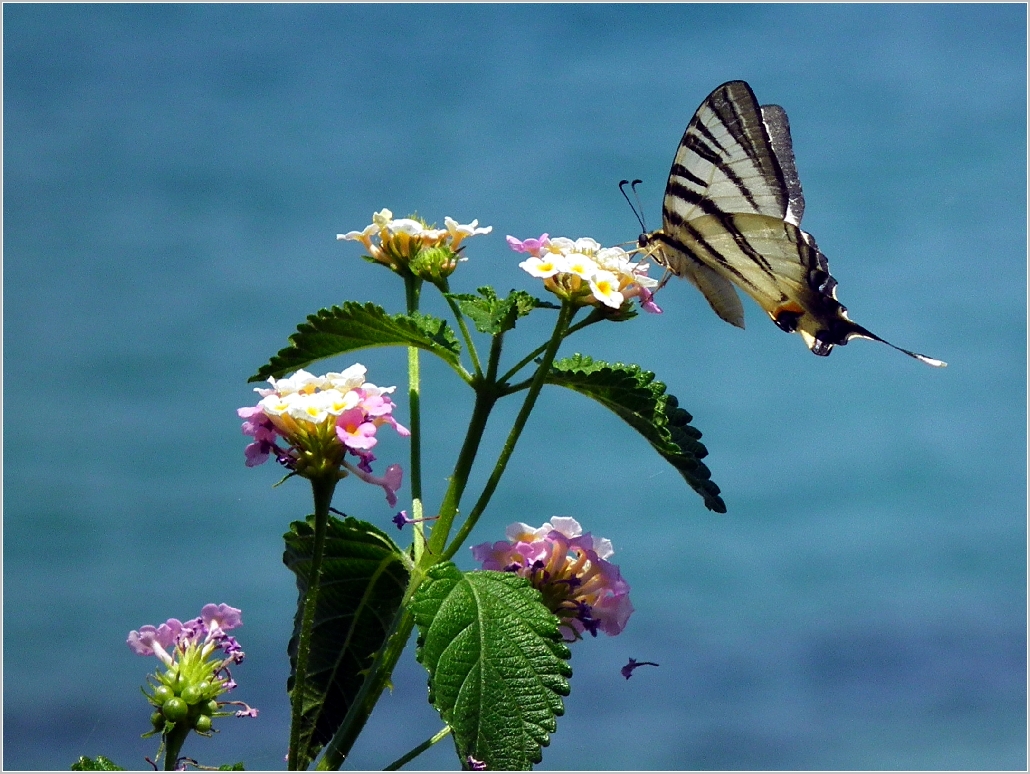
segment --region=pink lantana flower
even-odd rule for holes
[[[382,479],[373,476],[371,464],[375,459],[372,449],[377,443],[376,433],[379,427],[390,424],[402,438],[411,435],[392,415],[395,405],[389,398],[395,387],[379,387],[365,380],[366,368],[359,363],[342,372],[317,376],[301,370],[286,379],[269,378],[270,388],[256,388],[261,398],[257,405],[240,408],[237,413],[244,421],[242,431],[254,440],[245,450],[246,464],[251,467],[261,464],[273,455],[279,463],[294,473],[311,478],[332,473],[341,478],[353,472],[366,481],[385,487],[393,508],[401,474],[400,467]],[[347,455],[357,458],[353,464]]]
[[[512,250],[521,253],[526,253],[534,257],[539,257],[545,251],[549,244],[549,235],[545,233],[538,238],[531,238],[521,241],[510,235],[506,236],[506,240]]]
[[[509,235],[506,240],[513,251],[530,255],[518,265],[532,276],[543,279],[545,288],[565,301],[570,301],[578,306],[591,305],[618,310],[631,299],[639,296],[643,310],[653,313],[662,311],[652,302],[653,290],[660,283],[647,275],[649,264],[632,261],[630,254],[620,247],[603,247],[593,239],[585,237],[574,240],[563,237],[551,238],[546,233],[538,239],[519,240]]]
[[[624,628],[633,610],[629,597],[630,585],[622,578],[618,567],[606,560],[615,553],[610,541],[584,533],[577,520],[567,517],[555,517],[537,529],[523,523],[512,524],[506,531],[507,541],[485,543],[472,547],[473,556],[483,569],[512,572],[528,579],[543,595],[544,604],[561,619],[566,641],[581,640],[584,631],[596,637],[598,629],[611,636],[619,634]]]
[[[351,450],[358,451],[368,450],[374,447],[377,441],[375,437],[376,427],[373,423],[365,421],[368,415],[358,407],[346,411],[339,415],[336,422],[336,433],[340,441]]]

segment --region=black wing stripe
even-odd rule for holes
[[[747,286],[756,287],[744,275],[731,264],[727,258],[706,241],[703,235],[688,223],[684,223],[683,228],[697,244],[702,247],[719,262],[720,266],[733,275],[736,281],[742,288]],[[698,261],[703,265],[707,263],[697,257],[693,250],[677,239],[663,232],[656,232],[655,236],[663,242]]]
[[[740,109],[744,104],[729,96],[729,90],[724,88],[722,98],[723,104],[727,106],[731,115],[729,119],[720,110],[716,111],[722,120],[725,127],[744,150],[753,163],[761,168],[758,152],[744,128],[747,124],[745,116]],[[753,94],[748,90],[748,100],[746,104],[748,115],[758,116],[758,106]]]
[[[670,173],[670,177],[679,177],[685,179],[691,183],[699,186],[704,190],[710,183],[698,177],[684,166],[678,163],[674,163]]]
[[[688,130],[683,139],[681,146],[688,149],[706,161],[714,165],[719,166],[722,161],[722,156],[705,143],[703,139],[692,133]]]
[[[702,195],[670,179],[667,189],[666,196],[672,196],[696,206],[706,214],[716,218],[722,226],[732,237],[742,252],[767,274],[771,277],[775,276],[771,266],[765,257],[753,247],[742,232],[738,229],[731,216],[720,209],[713,202]],[[663,207],[663,218],[674,225],[689,226],[688,222],[677,212]]]
[[[699,121],[697,122],[692,122],[686,133],[690,134],[691,130],[696,130],[706,140],[724,154],[728,151],[703,123]]]
[[[765,124],[756,98],[748,85],[740,83],[744,91],[735,97],[730,96],[729,84],[722,89],[720,95],[722,104],[728,109],[730,116],[712,106],[723,122],[726,129],[731,133],[764,178],[769,179],[770,175],[776,180],[776,186],[786,209],[789,198],[789,187],[776,153],[776,149]],[[753,125],[753,131],[757,136],[765,153],[763,158],[747,130],[748,125]],[[789,144],[789,129],[787,129],[787,141]]]
[[[682,145],[714,165],[737,189],[756,213],[761,212],[752,192],[748,187],[726,162],[723,156],[714,151],[699,138],[688,133],[685,137]],[[669,195],[673,182],[671,178],[665,194]]]
[[[703,211],[717,219],[725,231],[731,235],[743,255],[748,258],[767,275],[774,280],[776,276],[768,260],[752,246],[743,233],[738,229],[730,216],[722,212],[709,201],[701,198],[694,192],[681,187],[687,195],[683,198],[690,203],[697,204]],[[663,216],[667,222],[686,230],[693,239],[719,260],[720,264],[739,278],[740,282],[753,287],[757,287],[731,264],[725,256],[708,243],[704,236],[678,213],[665,207]]]

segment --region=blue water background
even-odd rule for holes
[[[261,708],[259,720],[222,720],[215,740],[190,742],[185,752],[207,763],[243,759],[249,768],[282,768],[288,717],[285,650],[297,591],[281,560],[281,533],[310,507],[302,481],[273,490],[275,466],[246,470],[235,408],[255,400],[247,380],[311,311],[351,298],[403,309],[401,283],[334,236],[366,225],[375,209],[493,225],[494,234],[474,240],[452,286],[465,292],[485,283],[543,292],[506,248],[503,235],[590,235],[607,244],[636,239],[638,228],[615,183],[639,176],[648,223],[657,224],[667,170],[686,122],[709,91],[726,79],[748,79],[761,100],[787,108],[808,205],[804,221],[828,257],[853,318],[890,340],[951,362],[938,371],[865,340],[816,359],[747,301],[747,331],[721,323],[689,284],[675,281],[659,297],[666,314],[591,328],[564,349],[652,368],[695,417],[730,513],[713,515],[646,443],[602,408],[570,392],[546,391],[473,542],[500,539],[505,524],[571,514],[614,543],[637,610],[624,634],[574,646],[572,692],[541,768],[849,769],[1024,768],[1026,764],[1026,9],[1025,5],[349,6],[4,5],[4,767],[65,769],[78,754],[104,754],[135,768],[156,745],[139,739],[150,713],[137,688],[156,662],[135,657],[123,643],[130,628],[195,615],[206,601],[226,602],[244,609],[238,697]],[[408,653],[347,766],[378,769],[438,729],[422,670]],[[438,502],[470,409],[469,393],[446,368],[425,357],[428,503]],[[322,371],[360,359],[378,384],[404,384],[405,352],[389,348],[317,366]],[[390,514],[378,490],[347,480],[336,505],[386,527]],[[509,363],[547,334],[549,312],[511,336]],[[518,406],[504,404],[491,425],[484,454],[496,451]],[[447,741],[416,761],[416,767],[457,768]],[[407,444],[385,432],[379,459],[403,461]],[[618,671],[629,656],[661,663],[624,681]]]

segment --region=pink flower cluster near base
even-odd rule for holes
[[[622,579],[618,566],[606,561],[614,552],[610,541],[584,533],[577,520],[567,517],[555,517],[537,529],[523,523],[512,524],[505,532],[509,540],[482,544],[472,547],[473,556],[485,569],[512,572],[528,579],[543,595],[544,604],[561,619],[566,639],[570,641],[581,639],[584,631],[596,637],[598,629],[611,636],[619,634],[624,628],[633,610],[629,597],[630,585]]]

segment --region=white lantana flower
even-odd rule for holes
[[[551,254],[546,257],[531,257],[520,263],[519,266],[532,276],[545,279],[551,277],[560,272],[564,271],[564,256]]]
[[[361,363],[357,363],[345,369],[343,372],[330,372],[325,375],[325,379],[328,385],[343,392],[360,387],[363,385],[367,369]]]
[[[479,228],[478,225],[478,219],[474,219],[470,224],[466,225],[461,224],[449,217],[445,217],[444,222],[452,241],[451,247],[456,253],[461,242],[467,237],[471,236],[488,234],[492,232],[492,226]]]
[[[589,281],[589,285],[594,298],[607,306],[617,309],[621,306],[624,300],[624,296],[619,290],[620,285],[619,278],[615,273],[599,269]]]
[[[533,276],[544,280],[544,287],[562,299],[575,305],[599,305],[618,310],[628,299],[639,298],[643,309],[652,312],[661,312],[652,301],[650,289],[659,285],[658,281],[647,276],[648,264],[634,263],[629,253],[621,247],[603,247],[594,239],[585,236],[575,240],[564,237],[549,238],[546,234],[537,240],[519,240],[509,236],[508,243],[514,251],[522,253],[531,252],[531,256],[518,265]]]
[[[387,266],[396,272],[404,274],[411,273],[434,282],[441,280],[453,272],[459,262],[458,253],[463,241],[470,236],[492,233],[492,227],[478,227],[478,218],[466,226],[447,216],[444,229],[433,228],[417,218],[394,218],[391,210],[384,209],[373,214],[373,223],[361,231],[353,231],[337,235],[337,239],[362,242],[372,259]],[[442,248],[434,252],[428,252],[433,248]]]
[[[324,377],[316,376],[302,369],[296,372],[292,377],[277,379],[271,376],[268,380],[273,389],[281,395],[285,395],[291,393],[306,392],[310,392],[320,387],[324,381]]]
[[[597,262],[590,256],[583,253],[575,252],[565,256],[565,264],[564,271],[577,276],[584,280],[588,281],[593,278],[599,269]]]

